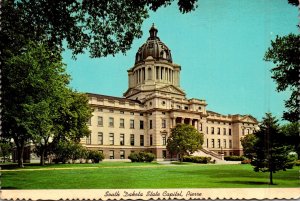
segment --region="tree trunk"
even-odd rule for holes
[[[19,146],[17,146],[17,153],[18,167],[23,168],[24,168],[23,159],[24,149],[24,145],[23,143]]]
[[[41,146],[40,159],[40,165],[43,166],[45,165],[45,147]]]
[[[270,185],[273,185],[273,175],[271,170],[270,172],[270,176],[269,174],[270,181]]]

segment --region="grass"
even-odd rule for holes
[[[10,170],[6,171],[2,170],[1,183],[2,189],[113,189],[136,188],[231,188],[286,187],[300,187],[299,174],[299,166],[287,171],[281,171],[274,174],[274,181],[275,185],[272,186],[268,185],[268,173],[255,173],[250,165],[203,165],[187,163],[168,165],[164,165],[156,163],[141,163],[119,162],[102,162],[98,164],[70,164],[48,165],[44,167],[34,166],[28,166],[23,170],[16,171]],[[2,169],[6,169],[3,165]]]

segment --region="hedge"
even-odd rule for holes
[[[210,162],[211,158],[211,157],[194,156],[193,156],[184,156],[183,158],[183,162],[188,162],[197,163],[201,163],[206,164]]]
[[[243,161],[247,159],[243,156],[226,156],[225,155],[224,160],[229,161]]]
[[[154,160],[155,156],[154,154],[147,152],[142,152],[136,153],[135,152],[131,153],[128,157],[128,159],[132,160],[130,161],[133,162],[152,162]]]

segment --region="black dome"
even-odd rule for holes
[[[144,62],[146,58],[150,56],[154,58],[156,60],[163,60],[172,63],[172,58],[170,49],[162,42],[160,40],[158,36],[157,38],[157,33],[158,31],[153,24],[149,31],[150,35],[150,36],[145,43],[141,46],[136,54],[135,64],[139,63]]]

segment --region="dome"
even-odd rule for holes
[[[170,63],[172,63],[172,58],[170,49],[162,42],[160,40],[158,36],[157,38],[157,33],[158,31],[153,24],[149,31],[150,35],[150,36],[145,43],[141,46],[136,54],[135,64],[139,63],[144,62],[146,58],[150,56],[154,59],[157,60],[161,60],[166,61]]]

